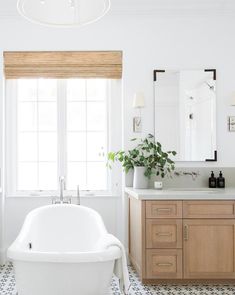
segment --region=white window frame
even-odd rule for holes
[[[11,79],[13,80],[6,80],[5,107],[6,122],[5,127],[6,138],[5,143],[6,158],[5,165],[5,176],[6,197],[18,197],[53,196],[58,196],[59,185],[57,185],[57,190],[31,191],[16,191],[17,170],[16,147],[17,140],[16,136],[17,112],[16,104],[17,90],[17,80]],[[107,140],[106,145],[107,151],[121,149],[121,131],[122,127],[121,108],[121,80],[109,80],[107,84],[108,90],[107,88],[106,115],[106,136]],[[121,182],[120,169],[115,168],[111,170],[107,169],[107,190],[87,190],[81,191],[81,195],[94,196],[100,196],[117,195],[121,189]],[[63,138],[66,138],[66,111],[60,112],[60,108],[66,108],[66,81],[62,79],[58,80],[57,87],[57,114],[62,114],[62,117],[57,116],[58,136],[59,141],[62,137],[59,133],[64,132]],[[66,153],[66,141],[58,143],[58,158],[57,179],[60,175],[67,176],[65,175],[67,161],[60,155]],[[69,196],[76,196],[76,188],[73,190],[66,190],[65,194]],[[63,161],[59,160],[63,158]]]

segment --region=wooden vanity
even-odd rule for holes
[[[131,262],[139,274],[142,281],[146,283],[156,283],[163,280],[199,280],[203,279],[212,280],[228,280],[235,279],[235,201],[230,199],[222,200],[224,199],[214,200],[212,196],[205,196],[206,200],[197,200],[197,196],[185,196],[181,199],[177,196],[171,199],[163,200],[156,195],[156,199],[145,197],[139,198],[130,191],[126,191],[129,198],[129,257]]]

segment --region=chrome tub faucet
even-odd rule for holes
[[[71,201],[71,197],[66,197],[65,199],[64,194],[64,192],[66,188],[66,186],[65,177],[63,176],[62,175],[59,179],[59,198],[57,197],[53,197],[52,202],[54,204],[69,204],[73,203]]]
[[[66,189],[66,183],[65,178],[66,177],[63,176],[59,177],[59,197],[53,197],[52,199],[52,203],[55,204],[71,204],[72,202],[72,196],[68,197],[66,197],[64,196],[64,192]],[[80,205],[80,192],[79,185],[77,185],[77,205]]]
[[[66,187],[65,186],[65,177],[61,176],[59,179],[60,194],[59,196],[60,198],[60,203],[64,203],[64,191]]]

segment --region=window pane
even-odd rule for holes
[[[55,79],[38,79],[38,99],[41,100],[56,100],[57,94],[57,80]]]
[[[56,103],[50,102],[40,102],[42,103],[38,103],[39,122],[39,130],[44,131],[55,131],[57,128],[57,108]]]
[[[48,132],[49,133],[44,133],[40,132],[39,135],[39,161],[57,161],[57,137],[56,133]]]
[[[24,133],[19,133],[18,136],[18,160],[21,161],[37,161],[37,133],[29,132],[31,133],[26,132]]]
[[[88,102],[87,105],[87,127],[88,131],[96,131],[94,130],[100,131],[104,131],[105,129],[106,122],[105,109],[105,103],[99,102],[100,103],[94,102]]]
[[[88,79],[87,82],[87,100],[100,100],[104,101],[106,99],[107,85],[106,79]]]
[[[87,183],[88,187],[94,190],[102,190],[107,188],[107,168],[105,163],[90,162],[88,163],[87,164]]]
[[[17,141],[18,145],[17,147],[18,173],[19,173],[17,181],[18,185],[18,189],[29,190],[57,189],[57,171],[57,80],[51,79],[26,79],[18,81],[18,117],[17,121],[18,125]]]
[[[37,80],[35,79],[19,79],[17,82],[18,99],[22,101],[23,100],[27,100],[25,101],[32,100],[36,101],[37,89]]]
[[[68,131],[84,131],[86,128],[86,104],[83,102],[68,102],[67,107],[67,117]]]
[[[35,190],[37,187],[37,163],[20,163],[18,167],[18,189],[21,190]]]
[[[86,189],[86,167],[85,163],[69,162],[68,164],[67,171],[67,181],[68,189],[71,190],[76,190],[77,185],[79,185],[80,189],[82,190]]]
[[[56,163],[39,163],[39,189],[42,190],[55,190],[57,187],[57,167]]]
[[[86,84],[85,79],[71,79],[67,80],[67,99],[70,100],[78,100],[76,101],[82,100],[86,100]]]
[[[79,182],[80,177],[83,184],[81,188],[90,190],[101,189],[106,189],[106,165],[105,161],[106,147],[106,123],[107,125],[106,116],[107,79],[73,79],[68,81],[67,90],[68,95],[67,100],[67,157],[68,181],[74,189]],[[89,181],[86,170],[88,164],[90,168],[89,175]],[[98,178],[97,182],[91,178],[94,177]],[[96,173],[101,173],[97,177]],[[92,162],[92,166],[88,162]]]
[[[37,125],[37,104],[34,102],[22,102],[18,104],[18,129],[21,131],[36,131]]]
[[[67,147],[68,161],[86,161],[86,133],[73,132],[69,132],[67,136],[67,140],[68,144]]]
[[[88,132],[87,135],[87,157],[88,161],[104,161],[105,155],[106,154],[105,147],[106,146],[105,135],[103,132],[95,132],[97,133],[92,132]]]

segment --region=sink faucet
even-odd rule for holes
[[[59,179],[60,189],[60,203],[64,203],[64,197],[65,183],[65,179],[62,175]]]

